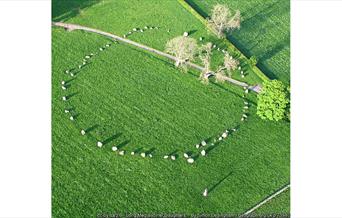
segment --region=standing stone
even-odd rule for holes
[[[202,150],[201,153],[202,156],[205,156],[206,155],[206,151],[204,150]]]
[[[203,193],[203,196],[206,197],[207,197],[208,193],[208,189],[206,188]]]
[[[117,151],[119,149],[115,146],[113,146],[112,149],[112,151]]]
[[[188,157],[187,162],[191,164],[194,163],[194,159],[193,158],[189,158]]]

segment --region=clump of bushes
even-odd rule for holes
[[[289,104],[290,102],[289,97],[289,93],[287,88],[281,81],[275,80],[265,81],[263,85],[262,91],[259,93],[258,98],[257,115],[263,119],[278,121],[288,117],[289,113],[288,108],[289,110]]]

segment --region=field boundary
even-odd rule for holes
[[[255,206],[244,213],[240,217],[248,216],[251,213],[262,206],[262,205],[266,204],[266,203],[274,198],[284,192],[290,188],[290,184],[285,185],[284,187],[277,191],[273,194],[268,197],[256,205]]]
[[[203,24],[204,24],[206,28],[210,31],[215,34],[215,30],[212,29],[208,24],[207,20],[195,9],[186,1],[188,0],[177,0],[180,4]],[[223,41],[229,49],[237,53],[244,59],[247,61],[249,60],[239,49],[226,38],[223,38]],[[255,74],[263,81],[269,81],[270,79],[256,66],[251,66],[252,69]]]
[[[140,48],[149,52],[154,53],[167,58],[173,61],[177,61],[177,58],[164,52],[158,50],[147,46],[119,36],[106,32],[96,29],[74,24],[59,22],[52,22],[52,26],[62,27],[65,29],[69,31],[76,30],[81,30],[94,33],[108,37]],[[257,93],[261,91],[259,86],[258,85],[254,86],[250,86],[249,84],[230,78],[226,76],[224,80],[231,83],[242,87],[247,88]],[[190,62],[186,62],[187,65],[197,70],[202,71],[205,69],[203,67]]]

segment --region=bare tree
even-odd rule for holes
[[[213,8],[211,12],[211,17],[208,21],[209,25],[215,30],[218,36],[218,37],[222,38],[224,36],[224,32],[227,31],[227,32],[232,31],[232,30],[237,28],[238,30],[240,27],[241,19],[241,15],[239,10],[237,10],[234,15],[230,8],[226,6],[221,4],[216,4]]]
[[[230,55],[227,52],[226,55],[224,57],[224,62],[222,67],[221,65],[215,73],[216,81],[223,81],[225,76],[232,77],[232,72],[237,69],[238,65],[239,65],[239,61],[235,59]]]
[[[200,79],[202,82],[207,84],[210,81],[208,80],[210,69],[210,64],[212,52],[212,43],[208,42],[210,43],[208,43],[204,45],[200,48],[199,58],[202,62],[204,66],[204,70],[202,71],[200,75]]]
[[[238,67],[239,63],[239,61],[235,59],[230,55],[227,53],[224,58],[224,66],[227,71],[230,72],[234,70]]]
[[[179,36],[174,38],[167,42],[166,47],[166,52],[171,54],[175,56],[177,59],[175,65],[177,67],[178,67],[187,61],[192,60],[193,60],[194,57],[197,51],[197,43],[195,39],[189,37],[183,36]]]

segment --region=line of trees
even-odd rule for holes
[[[211,64],[211,60],[213,45],[211,42],[198,47],[196,40],[185,35],[172,38],[166,45],[166,51],[176,57],[175,67],[185,68],[185,63],[198,57],[203,65],[203,70],[200,74],[199,78],[203,83],[208,84],[210,75],[215,75],[216,81],[221,82],[225,81],[227,77],[232,77],[232,73],[239,68],[240,62],[227,52],[223,59],[223,64],[219,66],[215,72],[210,70]],[[272,80],[264,82],[262,91],[258,96],[257,114],[261,119],[265,119],[277,121],[287,118],[290,119],[290,99],[289,89],[281,82],[277,80]],[[240,28],[241,18],[240,11],[233,12],[230,8],[224,5],[218,4],[213,7],[208,23],[215,31],[218,37],[221,38],[225,36],[225,33],[230,33],[232,30]],[[254,65],[258,62],[254,56],[249,59],[249,64]]]

